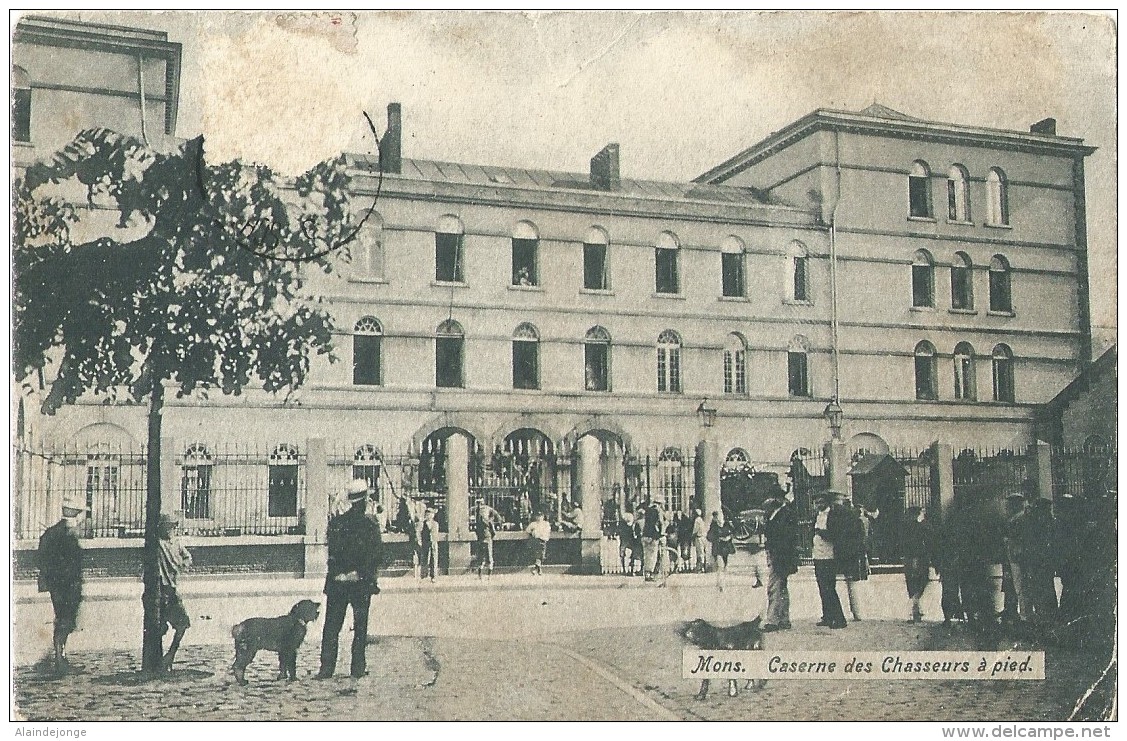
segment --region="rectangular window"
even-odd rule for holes
[[[184,466],[182,477],[182,497],[181,508],[186,519],[211,519],[210,498],[210,489],[211,465],[206,465]]]
[[[435,237],[436,247],[436,281],[445,282],[464,282],[463,255],[463,234],[436,233]]]
[[[607,267],[607,245],[585,243],[584,248],[584,288],[590,290],[609,290],[609,279]]]
[[[957,221],[961,220],[958,206],[959,190],[957,183],[953,180],[947,180],[948,210],[948,218],[952,221]]]
[[[955,382],[954,387],[956,399],[970,400],[974,399],[973,376],[973,362],[969,357],[963,356],[956,356],[954,360],[954,368]]]
[[[744,350],[725,350],[723,356],[723,385],[725,394],[747,394],[746,368],[746,355]]]
[[[914,217],[927,218],[931,218],[930,200],[928,196],[929,181],[927,177],[909,177],[910,215]]]
[[[931,265],[912,265],[912,274],[913,306],[918,307],[934,307],[934,271]]]
[[[722,253],[722,288],[724,297],[745,297],[744,263],[744,256],[740,253]]]
[[[539,286],[537,268],[537,254],[538,240],[512,238],[512,285],[521,286]]]
[[[609,346],[601,343],[585,343],[584,348],[585,374],[585,389],[589,391],[609,391]]]
[[[1000,402],[1013,403],[1015,399],[1013,366],[1011,358],[994,358],[993,363],[994,388],[993,390],[994,400]]]
[[[463,337],[437,337],[436,342],[436,385],[441,388],[463,388]]]
[[[968,310],[973,308],[973,302],[971,288],[971,270],[966,267],[956,265],[952,267],[951,272],[952,294],[952,308]]]
[[[807,361],[807,354],[800,352],[788,352],[788,381],[790,396],[803,397],[809,396]]]
[[[21,142],[30,142],[31,96],[32,90],[27,88],[13,90],[13,97],[12,122],[14,140]]]
[[[1010,287],[1010,277],[1008,272],[992,270],[989,273],[990,287],[990,310],[998,312],[1008,312],[1012,311],[1012,305]]]
[[[922,400],[937,400],[937,385],[935,375],[935,361],[934,356],[924,356],[916,355],[915,360],[916,398]]]
[[[679,294],[678,266],[677,262],[678,250],[671,249],[655,248],[655,261],[656,275],[655,288],[657,293],[666,294]]]
[[[353,381],[354,385],[381,385],[381,344],[379,336],[371,335],[355,335],[353,339],[354,345],[354,368]]]
[[[520,389],[536,389],[540,387],[539,380],[538,343],[530,341],[513,341],[512,346],[512,358],[513,388]]]
[[[729,351],[725,351],[723,355],[723,386],[725,394],[730,394],[734,392],[734,380],[733,357],[733,352]]]
[[[268,517],[297,517],[298,466],[294,465],[269,465],[268,512]]]
[[[795,256],[793,268],[793,296],[795,301],[809,301],[808,280],[808,258],[804,256]]]
[[[658,348],[657,355],[657,368],[658,378],[657,391],[662,392],[672,392],[677,393],[681,392],[680,376],[679,349],[673,348]]]

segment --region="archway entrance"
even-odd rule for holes
[[[502,521],[501,529],[515,531],[526,528],[535,514],[544,514],[550,521],[557,522],[562,508],[559,493],[559,460],[555,445],[546,434],[536,428],[524,428],[513,431],[488,454],[477,449],[471,457],[470,500],[482,499],[497,512]],[[469,511],[473,516],[473,502]]]

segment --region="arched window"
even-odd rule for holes
[[[737,333],[730,333],[727,338],[723,355],[723,378],[724,394],[748,394],[746,358],[746,343],[743,337]]]
[[[186,519],[208,519],[212,518],[210,495],[213,459],[207,448],[201,444],[194,444],[187,447],[181,469],[181,509]]]
[[[517,223],[514,229],[512,239],[512,286],[539,286],[538,265],[538,254],[539,234],[536,226],[526,220]]]
[[[913,163],[908,179],[909,193],[910,216],[920,218],[933,218],[930,179],[930,170],[926,162],[918,160]]]
[[[936,400],[938,396],[937,367],[937,353],[935,348],[930,342],[922,341],[915,347],[914,354],[916,399],[923,400]]]
[[[540,389],[539,334],[535,326],[529,323],[522,323],[515,330],[512,339],[512,375],[513,389]]]
[[[948,220],[956,222],[970,222],[969,182],[969,176],[963,165],[955,164],[949,169],[947,184],[948,206]]]
[[[1001,255],[994,255],[991,261],[989,269],[989,297],[990,311],[1008,313],[1012,312],[1011,275],[1011,268],[1005,257]]]
[[[98,538],[117,534],[116,527],[121,500],[121,451],[112,451],[108,443],[96,443],[87,455],[85,484],[87,521],[86,532]]]
[[[1009,224],[1008,197],[1007,179],[1004,172],[999,168],[990,168],[986,179],[987,201],[987,222],[992,225],[1004,226]]]
[[[962,400],[972,400],[976,399],[975,386],[975,377],[974,354],[972,346],[964,342],[956,345],[954,355],[954,384],[955,398]]]
[[[584,246],[583,250],[584,260],[583,266],[584,274],[584,288],[588,290],[610,290],[608,254],[609,239],[606,231],[599,227],[593,225],[587,232],[584,238]]]
[[[451,282],[460,283],[464,282],[464,227],[461,220],[457,216],[447,215],[440,218],[435,236],[436,251],[435,256],[435,274],[437,282]]]
[[[353,364],[354,368],[353,379],[354,385],[380,385],[382,381],[381,346],[382,328],[378,320],[371,316],[361,317],[354,327],[353,338]]]
[[[436,328],[436,386],[442,388],[462,388],[464,384],[463,370],[464,348],[464,331],[458,322],[451,319],[443,322]]]
[[[587,331],[584,341],[584,388],[588,391],[610,391],[609,369],[611,338],[603,327],[596,326]]]
[[[668,505],[670,512],[684,511],[688,503],[685,498],[684,459],[682,452],[678,448],[668,447],[659,453],[657,465],[659,485],[659,499]]]
[[[799,335],[794,338],[788,347],[788,388],[790,396],[799,397],[807,397],[811,395],[808,371],[808,343],[805,337]]]
[[[382,465],[382,458],[377,448],[369,443],[359,447],[355,452],[352,463],[352,478],[364,480],[372,491],[378,495],[380,484],[380,477]]]
[[[798,302],[811,302],[811,292],[809,270],[809,256],[807,248],[803,243],[795,241],[790,244],[788,251],[787,276],[786,284],[788,300]]]
[[[677,333],[671,330],[665,330],[659,335],[657,343],[657,391],[662,392],[681,392],[681,368],[680,359],[681,341]]]
[[[676,236],[670,232],[663,232],[659,235],[655,248],[655,291],[660,294],[676,294],[680,293],[679,272],[679,250],[680,244]]]
[[[999,344],[994,349],[992,354],[993,386],[993,399],[998,402],[1013,403],[1015,399],[1015,390],[1013,356],[1011,349],[1006,344]]]
[[[953,259],[951,269],[951,294],[952,308],[960,310],[973,310],[974,306],[973,293],[973,266],[969,256],[963,252],[956,252]]]
[[[935,303],[934,280],[934,262],[930,253],[926,250],[919,250],[913,255],[912,272],[912,306],[917,307],[934,307]]]
[[[728,236],[721,242],[722,274],[722,294],[726,297],[746,297],[746,284],[744,271],[745,263],[745,245],[738,237]]]
[[[351,261],[351,272],[356,279],[377,281],[384,279],[383,221],[379,214],[373,211],[365,216],[363,214],[358,218],[364,218],[364,222],[359,228],[354,238],[348,245]]]
[[[32,99],[32,93],[30,76],[22,67],[14,66],[12,72],[12,88],[13,92],[12,117],[12,134],[15,141],[22,142],[31,142],[30,134]]]
[[[268,459],[268,517],[296,517],[298,513],[298,493],[299,455],[297,447],[283,442],[274,448]]]

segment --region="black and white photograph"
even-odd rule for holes
[[[177,738],[198,721],[847,721],[898,739],[918,720],[932,737],[1030,737],[1051,727],[1107,739],[1118,716],[1117,281],[1117,14],[1113,11],[35,11],[10,11],[10,727],[16,736],[109,731],[93,721],[171,721]]]

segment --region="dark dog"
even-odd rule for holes
[[[279,679],[287,678],[291,681],[296,680],[296,664],[297,652],[304,639],[308,624],[317,620],[319,616],[320,604],[306,598],[295,604],[288,615],[272,618],[250,618],[236,625],[232,630],[235,646],[235,660],[232,668],[239,685],[246,685],[245,670],[260,650],[277,652],[279,660]]]
[[[761,617],[757,617],[754,621],[740,623],[729,627],[715,626],[702,619],[697,619],[685,624],[681,633],[684,639],[702,649],[709,650],[763,650],[763,633],[760,627]],[[696,697],[702,700],[707,697],[710,687],[710,679],[703,679],[700,690]],[[755,686],[758,690],[766,686],[766,679],[748,680],[745,689]],[[728,694],[733,697],[738,694],[737,680],[729,680]]]

